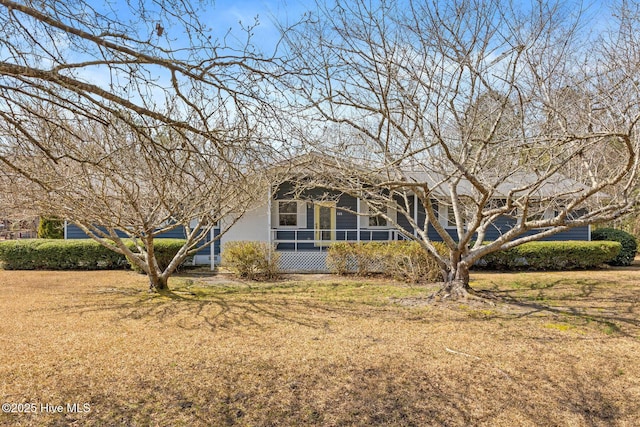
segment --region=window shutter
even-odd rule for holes
[[[363,228],[368,228],[369,224],[369,216],[367,215],[361,215],[363,216],[358,216],[358,221],[360,221],[360,227]],[[368,214],[369,212],[369,208],[367,203],[365,200],[361,200],[360,207],[360,212],[364,214]]]
[[[276,199],[273,199],[271,203],[271,228],[277,228],[279,223],[278,202],[280,202]]]
[[[396,209],[392,207],[388,207],[387,210],[387,214],[390,219],[395,223],[397,223],[397,211]],[[388,226],[391,226],[391,224],[388,224]]]
[[[307,203],[303,201],[298,201],[297,204],[297,228],[302,229],[306,229],[307,227]]]

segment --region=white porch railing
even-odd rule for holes
[[[400,232],[396,229],[387,229],[279,229],[271,229],[271,242],[280,250],[297,252],[300,250],[307,251],[311,250],[320,251],[325,251],[332,243],[348,241],[350,242],[387,241],[404,240]]]

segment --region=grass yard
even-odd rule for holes
[[[425,298],[434,288],[362,279],[345,280],[329,277],[293,277],[274,283],[261,284],[187,275],[171,280],[172,296],[148,295],[145,277],[129,272],[0,272],[0,399],[18,413],[0,413],[1,425],[273,426],[472,426],[640,426],[640,269],[634,267],[589,272],[552,273],[472,274],[472,286],[491,293],[491,300],[426,304]]]

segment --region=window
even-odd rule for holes
[[[456,228],[455,216],[454,211],[452,205],[447,205],[440,203],[438,210],[438,218],[440,225],[446,228]]]
[[[297,201],[278,201],[278,226],[297,226]]]
[[[387,225],[387,220],[380,215],[376,215],[374,216],[369,216],[368,219],[368,225],[371,227],[386,227]]]
[[[375,214],[373,209],[368,202],[362,200],[361,209],[361,213],[366,215],[361,217],[360,222],[361,227],[366,228],[385,228],[389,226],[387,219],[381,214]],[[381,205],[377,209],[386,209],[386,216],[390,218],[394,221],[396,217],[396,212],[393,208],[389,207],[385,207]]]

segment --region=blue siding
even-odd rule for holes
[[[414,228],[410,225],[408,217],[401,213],[399,211],[396,219],[398,226],[408,234],[411,235],[414,233]],[[396,202],[402,209],[406,209],[408,212],[410,217],[413,218],[414,210],[414,198],[410,197],[408,207],[403,199],[397,198]]]
[[[212,245],[214,249],[214,256],[219,256],[221,253],[221,247],[220,240],[218,239]],[[221,231],[219,227],[215,227],[217,228],[214,228],[214,239],[219,238],[217,237],[220,236]],[[208,251],[204,250],[206,251],[202,251],[203,256],[204,255],[208,255],[210,254],[210,250]],[[207,238],[207,243],[209,240],[209,238]]]
[[[585,241],[589,240],[589,226],[584,226],[582,227],[576,227],[566,231],[540,239],[543,241],[561,241],[570,240]],[[495,240],[510,229],[517,223],[515,218],[503,216],[499,218],[493,224],[487,231],[485,240],[490,241]],[[524,236],[534,235],[544,230],[531,230],[522,235]]]
[[[353,230],[357,229],[358,216],[354,213],[337,210],[336,215],[336,228],[339,229],[349,230]],[[353,211],[357,211],[357,198],[347,195],[341,195],[336,206],[346,208]]]
[[[543,241],[559,241],[572,240],[585,241],[589,240],[589,226],[578,227],[540,239]],[[514,218],[504,216],[499,218],[488,228],[485,240],[490,241],[497,239],[501,235],[511,229],[517,223]],[[419,224],[422,224],[426,217],[426,215],[423,204],[418,202],[418,218]],[[434,241],[443,241],[438,234],[432,227],[428,227],[427,233],[430,239]],[[447,233],[454,238],[457,238],[457,233],[455,229],[446,229]],[[524,234],[524,236],[532,235],[540,232],[542,230],[532,230]],[[437,213],[437,202],[432,199],[432,203],[434,207]]]
[[[88,239],[89,237],[79,227],[74,224],[68,223],[67,226],[67,239]],[[161,234],[156,238],[170,238],[183,239],[186,237],[183,227],[179,227]],[[211,250],[209,246],[198,251],[198,255],[210,255]],[[214,244],[214,255],[220,255],[220,246],[217,241]],[[208,234],[206,238],[199,246],[204,245],[211,240]],[[214,228],[214,236],[218,236],[220,233],[220,228]],[[119,237],[126,238],[127,236],[121,232],[117,232]]]
[[[67,239],[88,239],[89,237],[79,227],[74,224],[68,223],[67,226]],[[127,237],[125,233],[119,231],[115,231],[117,235],[122,238],[126,238]]]
[[[577,227],[542,239],[540,240],[547,241],[561,241],[572,240],[585,241],[589,240],[589,229],[588,225],[583,227]],[[528,235],[537,233],[540,231],[533,230],[526,234]]]

